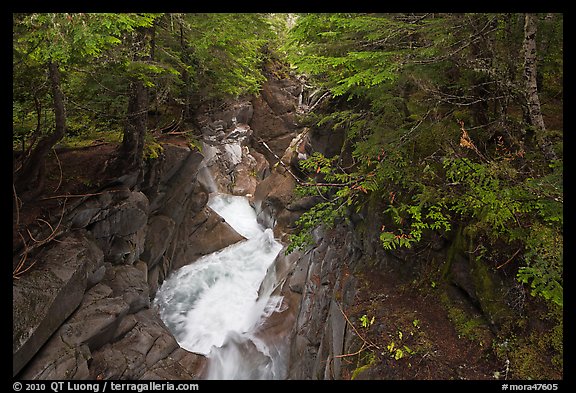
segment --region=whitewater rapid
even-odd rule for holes
[[[239,233],[247,239],[206,256],[172,273],[158,291],[154,303],[158,307],[161,318],[174,335],[181,347],[190,351],[206,355],[209,360],[206,379],[270,379],[279,378],[281,365],[276,364],[275,356],[257,336],[257,330],[271,313],[280,309],[283,298],[270,295],[272,288],[260,288],[269,268],[282,248],[281,244],[275,240],[271,229],[265,229],[257,223],[255,212],[245,197],[222,194],[212,194],[207,204],[221,216]]]

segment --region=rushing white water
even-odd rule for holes
[[[278,377],[278,366],[274,361],[275,356],[254,334],[267,316],[280,307],[282,298],[270,296],[271,288],[260,288],[268,269],[283,246],[274,239],[272,229],[264,229],[257,223],[255,212],[244,197],[216,194],[210,197],[209,206],[219,214],[239,233],[248,239],[202,258],[174,272],[163,284],[156,295],[155,303],[158,307],[162,319],[175,336],[181,347],[193,352],[204,354],[209,358],[208,379],[269,379]]]

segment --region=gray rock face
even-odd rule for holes
[[[186,202],[190,197],[196,185],[196,177],[204,156],[198,152],[191,152],[186,158],[178,171],[171,177],[167,181],[162,187],[164,189],[161,207],[157,212],[171,218],[178,224],[185,211],[186,207]]]
[[[188,364],[195,365],[187,373],[192,378],[198,375],[204,364],[203,357],[182,350],[159,318],[157,312],[151,309],[147,309],[134,314],[134,326],[115,341],[108,343],[93,354],[90,369],[90,378],[119,379],[139,379],[154,376],[163,377],[169,379],[175,379],[184,375],[182,368]],[[180,366],[171,370],[168,366],[180,364]]]
[[[346,227],[338,227],[320,240],[317,245],[304,253],[299,251],[286,255],[281,251],[270,270],[268,275],[275,275],[278,283],[271,295],[282,296],[282,306],[266,320],[256,335],[267,344],[270,350],[286,368],[286,379],[339,379],[341,374],[341,360],[339,356],[347,352],[354,333],[348,326],[343,312],[353,303],[356,288],[356,281],[352,275],[344,274],[345,268],[352,267],[359,257],[350,239],[352,235]],[[342,239],[335,243],[333,239]]]
[[[271,80],[263,84],[261,94],[253,100],[253,115],[249,124],[254,131],[254,138],[257,143],[262,138],[275,154],[271,154],[267,149],[259,148],[260,152],[264,154],[270,163],[277,163],[275,155],[281,158],[293,138],[297,133],[297,128],[295,118],[296,108],[298,104],[298,100],[297,89],[291,88],[300,84],[295,80]]]
[[[168,246],[174,232],[176,225],[174,220],[166,216],[158,214],[153,216],[148,220],[147,241],[144,247],[144,250],[141,256],[142,259],[147,262],[148,268],[150,269],[159,263]]]
[[[206,363],[205,358],[182,349],[178,348],[169,355],[152,366],[139,378],[143,380],[198,380],[203,373],[206,367]]]
[[[165,262],[171,265],[162,266],[166,276],[170,271],[175,270],[194,261],[203,256],[245,239],[240,235],[216,213],[207,206],[203,210],[196,214],[187,215],[171,243],[167,249]]]
[[[274,228],[274,234],[282,240],[281,236],[286,233],[290,233],[293,226],[299,215],[297,212],[291,212],[286,208],[297,198],[292,193],[297,181],[281,167],[277,167],[268,177],[257,185],[254,198],[254,205],[257,215],[258,222],[264,226],[270,228]]]
[[[205,171],[201,180],[211,192],[219,192],[251,197],[255,191],[257,183],[268,173],[269,167],[266,157],[249,147],[252,130],[247,124],[240,124],[226,135],[206,136],[203,145]]]
[[[120,193],[112,192],[113,198],[95,217],[90,225],[90,229],[96,243],[104,252],[105,260],[114,264],[132,264],[137,261],[144,248],[144,244],[146,237],[146,225],[148,218],[149,203],[147,197],[141,192],[124,191]]]
[[[68,233],[59,242],[53,244],[35,257],[38,267],[14,282],[13,287],[13,375],[17,374],[79,305],[87,286],[87,277],[102,264],[103,254],[97,250],[85,236],[79,233]]]
[[[76,312],[67,320],[27,367],[20,377],[24,379],[83,379],[88,377],[88,370],[87,361],[91,355],[90,351],[98,348],[111,339],[119,323],[129,310],[129,305],[120,298],[111,298],[112,289],[106,285],[100,283],[86,292],[82,303]]]
[[[137,379],[148,373],[156,372],[168,379],[186,376],[181,367],[193,363],[199,371],[203,368],[204,357],[181,350],[171,334],[166,328],[155,310],[150,309],[150,302],[145,273],[135,267],[126,265],[116,266],[108,265],[106,275],[103,280],[85,293],[81,304],[27,365],[19,376],[24,379],[56,379],[121,378]],[[190,369],[187,375],[194,376],[194,369]],[[180,369],[168,367],[181,364]]]
[[[330,235],[320,241],[318,245],[300,258],[296,263],[294,273],[289,281],[288,290],[298,295],[299,310],[290,338],[289,372],[287,376],[291,379],[340,379],[341,359],[337,357],[346,352],[347,337],[354,332],[348,331],[343,313],[352,302],[355,289],[355,277],[342,274],[344,267],[352,266],[358,258],[350,240],[351,233],[343,227],[332,231]],[[333,238],[344,239],[334,246]],[[302,280],[303,270],[306,270],[306,280]]]
[[[197,180],[197,174],[204,156],[187,148],[167,147],[161,159],[150,167],[141,191],[123,187],[102,192],[75,205],[63,219],[63,225],[69,228],[58,241],[48,244],[35,255],[36,267],[13,284],[13,373],[15,377],[30,379],[145,378],[197,378],[203,371],[205,357],[182,350],[151,306],[151,299],[163,278],[176,268],[192,262],[199,257],[244,239],[207,206],[207,194]]]

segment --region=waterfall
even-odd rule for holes
[[[154,302],[158,307],[162,319],[184,349],[205,355],[209,358],[206,379],[274,379],[283,378],[285,373],[277,348],[271,348],[256,334],[267,317],[282,306],[282,297],[271,296],[272,288],[260,288],[269,268],[283,246],[274,239],[272,230],[263,228],[256,222],[256,214],[245,197],[222,194],[211,194],[208,205],[219,214],[239,233],[247,239],[204,257],[172,273],[159,289]]]

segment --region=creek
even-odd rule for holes
[[[271,229],[265,229],[257,223],[255,212],[245,197],[214,193],[210,197],[208,205],[221,216],[240,234],[246,239],[202,258],[173,272],[159,289],[154,302],[158,307],[161,318],[174,335],[181,347],[192,352],[203,354],[209,359],[205,379],[283,379],[286,373],[283,358],[276,348],[270,348],[258,333],[268,316],[282,307],[282,296],[271,296],[275,280],[267,275],[274,274],[271,267],[282,246],[274,237]]]

